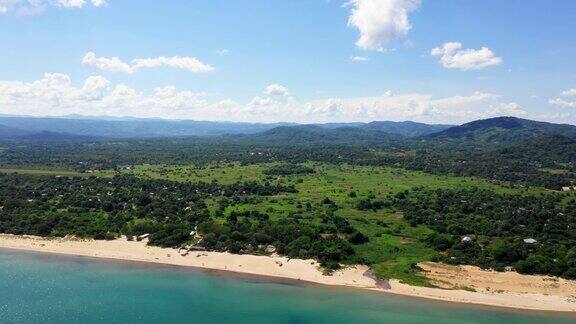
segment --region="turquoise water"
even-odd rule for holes
[[[261,323],[471,323],[576,323],[576,317],[558,314],[524,313],[491,308],[467,306],[353,290],[301,284],[283,283],[265,279],[206,273],[178,268],[155,266],[136,263],[122,263],[82,258],[18,252],[0,250],[0,323]]]

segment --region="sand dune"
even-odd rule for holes
[[[371,290],[455,302],[470,303],[523,309],[576,312],[576,282],[541,276],[526,276],[514,273],[501,273],[485,271],[472,267],[456,267],[427,263],[421,265],[434,284],[447,289],[416,287],[403,284],[395,280],[390,280],[389,289],[366,274],[370,269],[366,266],[356,266],[337,271],[331,275],[324,275],[318,268],[318,264],[312,260],[301,260],[278,257],[243,255],[215,252],[196,252],[182,253],[178,250],[147,246],[144,242],[129,241],[122,239],[111,241],[103,241],[68,239],[49,239],[27,236],[0,235],[0,248],[7,248],[41,252],[157,263],[236,272],[240,273],[290,279],[328,285],[344,286]],[[467,286],[468,290],[455,289]],[[468,291],[472,288],[477,291]]]

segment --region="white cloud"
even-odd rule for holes
[[[100,7],[105,5],[107,4],[106,0],[91,0],[92,5],[97,6],[95,7]]]
[[[456,96],[437,99],[430,95],[417,93],[397,94],[386,92],[383,96],[340,99],[334,98],[307,103],[309,113],[325,122],[332,121],[338,121],[342,122],[354,121],[391,120],[399,121],[406,120],[439,123],[461,123],[476,119],[505,115],[525,115],[524,111],[517,103],[501,102],[499,96],[487,93],[477,92],[464,96]]]
[[[264,92],[264,93],[268,95],[272,95],[285,96],[289,94],[289,92],[287,88],[277,83],[267,86],[266,88]]]
[[[138,70],[144,68],[153,68],[165,66],[182,69],[188,70],[195,73],[203,73],[212,71],[215,69],[209,65],[202,62],[194,57],[182,57],[178,56],[166,57],[162,56],[157,58],[135,59],[132,62],[132,66],[133,70]]]
[[[203,73],[213,71],[213,67],[200,61],[196,58],[192,57],[182,57],[178,56],[166,57],[163,56],[155,58],[133,59],[130,65],[117,57],[105,58],[107,57],[97,57],[95,53],[89,51],[82,60],[82,64],[101,70],[113,72],[133,73],[145,68],[156,68],[166,66],[175,68],[188,70],[195,73]]]
[[[82,91],[87,99],[91,100],[95,100],[103,98],[105,91],[109,88],[110,82],[102,76],[91,76],[87,78],[82,89]]]
[[[450,69],[471,70],[478,70],[486,68],[490,66],[498,65],[502,63],[502,59],[500,57],[496,57],[494,53],[489,48],[483,47],[477,50],[473,49],[462,49],[462,44],[458,42],[448,42],[439,47],[435,48],[431,50],[431,55],[436,56],[441,56],[440,60],[443,66]]]
[[[102,76],[91,76],[76,87],[66,74],[46,74],[39,80],[30,82],[10,81],[0,81],[0,114],[11,114],[41,116],[58,116],[72,114],[113,116],[156,117],[174,119],[184,119],[259,122],[345,122],[383,120],[410,120],[435,123],[461,123],[477,119],[505,115],[523,116],[527,113],[517,103],[504,101],[498,95],[481,92],[476,92],[466,95],[436,98],[429,94],[413,93],[395,94],[389,91],[379,96],[350,98],[331,98],[309,101],[299,101],[291,97],[281,96],[256,97],[246,103],[240,103],[227,99],[221,100],[212,98],[204,93],[178,89],[173,86],[159,87],[150,92],[143,92],[124,84],[113,84]]]
[[[409,14],[420,6],[420,0],[350,0],[348,4],[353,7],[348,21],[348,25],[356,28],[360,31],[360,36],[356,44],[361,49],[383,51],[386,44],[396,38],[406,36],[412,27],[409,18]]]
[[[63,7],[70,8],[81,8],[84,6],[85,2],[84,0],[56,0],[56,4]]]
[[[549,100],[549,104],[559,107],[564,108],[576,108],[576,101],[569,101],[559,98],[555,98],[557,99],[553,99]]]
[[[166,118],[193,117],[195,109],[210,109],[219,102],[210,103],[205,100],[205,94],[188,91],[179,91],[173,87],[163,87],[155,89],[151,94],[142,93],[124,84],[118,84],[114,86],[106,79],[100,76],[94,76],[87,78],[81,87],[74,86],[67,75],[55,73],[47,73],[39,80],[31,82],[7,81],[0,81],[0,113],[39,116],[57,116],[71,114],[121,116],[156,117],[162,116]]]
[[[576,108],[576,101],[571,101],[560,98],[554,98],[556,99],[551,99],[549,100],[549,104],[557,107],[564,108]],[[576,96],[576,88],[572,88],[562,91],[561,94],[563,96],[568,97],[572,96]]]
[[[91,1],[83,0],[0,0],[0,13],[16,12],[16,13],[24,15],[29,15],[41,13],[48,7],[57,7],[71,9],[79,9],[85,7],[88,2],[95,7],[99,7],[103,6],[107,3],[106,0],[89,0]]]
[[[82,58],[82,64],[87,66],[106,71],[115,72],[134,73],[134,68],[117,57],[108,58],[102,57],[97,57],[95,53],[89,52]]]
[[[576,88],[570,88],[572,89],[568,89],[562,92],[562,96],[576,96]]]
[[[350,60],[357,62],[364,62],[369,61],[369,58],[362,56],[351,56]]]

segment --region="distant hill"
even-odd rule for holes
[[[158,119],[117,119],[80,117],[75,116],[71,118],[45,118],[23,117],[0,117],[0,124],[13,128],[25,130],[30,133],[46,132],[70,134],[81,136],[115,138],[142,138],[200,136],[218,136],[226,134],[248,134],[261,132],[286,124],[282,123],[276,124],[238,123],[219,122],[166,120]]]
[[[78,135],[66,133],[61,133],[46,131],[41,131],[41,132],[26,134],[16,138],[21,140],[42,141],[89,141],[103,139],[95,136],[88,136]]]
[[[427,124],[410,121],[399,122],[385,121],[373,121],[360,127],[364,128],[362,129],[383,131],[384,132],[401,135],[407,137],[417,137],[427,135],[445,130],[454,126],[455,125],[435,124]]]
[[[67,141],[74,140],[72,141],[83,140],[97,140],[99,137],[77,135],[73,134],[52,132],[48,131],[43,131],[37,132],[24,130],[3,125],[0,125],[0,140],[19,140],[42,141]]]
[[[29,134],[29,133],[23,130],[15,128],[0,124],[0,139],[15,138]]]
[[[442,131],[424,136],[428,139],[457,141],[462,142],[469,142],[478,144],[487,143],[511,143],[527,141],[535,138],[553,135],[561,135],[570,138],[576,138],[576,126],[535,121],[512,117],[498,117],[488,119],[475,121],[446,129]]]
[[[238,139],[269,144],[287,144],[291,145],[302,144],[322,143],[327,144],[349,144],[372,145],[401,140],[402,136],[396,134],[392,134],[376,130],[369,130],[359,127],[348,127],[328,128],[316,125],[301,125],[299,126],[282,126],[257,134],[244,136]]]
[[[406,137],[418,137],[442,131],[456,125],[430,124],[421,123],[410,121],[397,122],[391,121],[372,121],[374,122],[364,123],[357,122],[351,123],[337,123],[313,124],[323,128],[332,129],[347,127],[353,127],[368,130],[385,132],[386,133],[400,135]]]

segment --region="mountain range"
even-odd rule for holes
[[[576,140],[576,126],[535,121],[513,117],[499,117],[475,121],[458,126],[438,124],[427,124],[408,121],[401,122],[381,121],[366,123],[344,123],[310,124],[306,125],[283,123],[268,124],[248,123],[214,122],[205,121],[148,119],[113,119],[70,116],[66,118],[0,117],[0,139],[9,140],[96,140],[134,138],[191,137],[222,137],[231,140],[240,140],[273,143],[295,144],[312,142],[338,144],[378,144],[405,139],[422,141],[473,144],[517,143],[547,136],[561,136]]]
[[[357,129],[358,133],[368,136],[371,132],[376,139],[386,133],[408,137],[415,137],[429,134],[449,128],[452,125],[432,125],[407,121],[403,122],[393,122],[389,121],[365,123],[336,123],[305,125],[282,123],[265,124],[261,123],[240,123],[180,120],[142,119],[131,118],[127,119],[93,118],[78,116],[68,116],[64,118],[12,117],[0,117],[0,139],[13,138],[22,138],[41,133],[52,135],[47,137],[72,137],[76,136],[92,138],[147,138],[196,136],[203,137],[246,134],[259,134],[279,127],[278,132],[282,132],[282,127],[295,127],[290,131],[312,132],[317,136],[330,138],[335,136],[339,137],[338,132],[346,133],[353,129]]]

